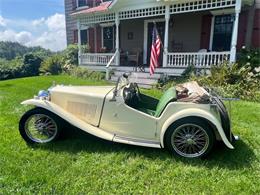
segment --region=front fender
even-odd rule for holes
[[[180,111],[176,113],[166,120],[162,127],[161,133],[160,136],[160,141],[163,148],[164,146],[164,136],[166,131],[171,124],[178,120],[182,118],[194,116],[194,117],[198,117],[203,118],[207,120],[213,124],[216,128],[222,140],[228,148],[233,149],[235,149],[234,148],[227,138],[225,134],[221,124],[217,118],[216,120],[216,117],[210,113],[204,110],[196,108],[188,108],[190,109],[185,109]]]
[[[74,126],[91,134],[97,137],[111,141],[113,140],[114,134],[109,133],[97,127],[91,125],[81,120],[75,116],[65,110],[64,109],[49,101],[45,100],[30,99],[23,102],[20,104],[27,105],[34,105],[34,106],[43,108],[57,115],[66,121]]]

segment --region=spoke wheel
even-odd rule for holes
[[[186,124],[177,128],[173,133],[171,138],[171,142],[172,146],[176,152],[182,156],[190,158],[195,157],[201,156],[207,149],[209,145],[209,137],[206,131],[201,127],[197,125],[193,124]]]
[[[57,139],[60,133],[61,126],[61,122],[59,118],[54,114],[46,110],[40,108],[36,108],[31,110],[30,110],[23,115],[20,121],[19,126],[19,130],[21,135],[24,139],[26,141],[29,143],[47,143]]]
[[[55,121],[51,118],[48,116],[44,114],[34,114],[36,115],[32,115],[26,122],[25,127],[25,131],[26,133],[29,138],[36,142],[42,143],[46,143],[52,141],[55,137],[57,133],[57,125]]]
[[[170,126],[166,132],[164,139],[165,145],[170,151],[180,156],[187,158],[197,158],[205,156],[209,153],[213,146],[215,142],[215,135],[210,125],[207,121],[200,118],[194,117],[187,117],[177,121]]]

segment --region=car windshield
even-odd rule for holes
[[[117,87],[118,90],[123,88],[124,87],[129,84],[129,79],[123,76],[122,75],[119,79],[118,84],[118,89]]]

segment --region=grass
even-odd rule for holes
[[[235,144],[235,150],[230,150],[222,145],[218,145],[207,159],[188,160],[175,157],[164,150],[139,147],[107,142],[91,136],[77,130],[69,137],[51,144],[31,147],[23,141],[18,132],[18,120],[28,107],[20,105],[21,101],[32,97],[40,89],[48,88],[54,79],[58,83],[71,84],[102,85],[106,82],[89,81],[63,76],[47,76],[4,81],[0,81],[0,194],[33,194],[37,193],[44,194],[117,194],[231,194],[260,194],[260,104],[242,101],[233,103],[233,125],[234,133],[241,135],[241,140]],[[157,94],[153,90],[147,93]]]

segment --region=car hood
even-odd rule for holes
[[[115,87],[113,86],[66,86],[58,85],[56,86],[49,89],[49,90],[51,94],[56,93],[62,93],[79,95],[90,96],[95,97],[93,96],[100,97],[104,97]]]
[[[101,112],[102,114],[102,109],[106,95],[111,92],[115,88],[112,86],[56,86],[49,89],[50,95],[50,101],[81,120],[95,126],[98,126],[100,120]]]

